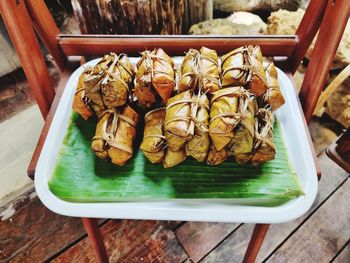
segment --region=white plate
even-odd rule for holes
[[[112,218],[169,220],[196,221],[260,223],[280,223],[292,220],[304,214],[311,206],[316,196],[317,190],[317,176],[311,151],[302,117],[301,107],[292,84],[286,75],[278,68],[279,80],[282,92],[287,102],[276,112],[277,118],[281,121],[282,130],[291,163],[296,171],[305,194],[280,206],[274,207],[264,207],[235,205],[222,202],[207,202],[199,200],[188,203],[175,200],[159,202],[81,203],[75,203],[64,201],[58,198],[49,190],[48,181],[52,174],[61,145],[67,129],[72,110],[72,103],[79,76],[87,65],[94,66],[100,59],[96,59],[85,64],[73,72],[67,83],[51,125],[36,168],[35,179],[35,186],[38,196],[45,206],[56,213],[69,216],[103,218]],[[180,63],[181,58],[177,57],[174,62]],[[131,58],[132,63],[136,63],[137,58]]]

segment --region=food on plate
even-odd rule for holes
[[[138,115],[130,106],[126,106],[120,113],[115,110],[108,110],[102,113],[97,124],[96,133],[93,139],[91,148],[95,152],[97,156],[103,159],[110,159],[112,163],[122,166],[133,156],[133,144],[136,137],[136,127],[138,120]],[[108,156],[105,154],[107,150]]]
[[[199,51],[195,49],[191,49],[187,52],[185,57],[178,71],[179,73],[179,81],[178,85],[176,89],[178,93],[180,93],[188,90],[206,92],[212,93],[220,89],[219,72],[218,57],[216,51],[205,47],[202,47]]]
[[[277,71],[273,63],[264,63],[260,47],[251,45],[238,48],[222,56],[220,65],[216,51],[205,47],[199,50],[191,49],[187,52],[181,65],[178,69],[178,80],[177,87],[174,61],[161,48],[142,52],[142,58],[137,62],[136,83],[133,95],[140,107],[136,107],[144,117],[144,129],[140,149],[151,163],[162,163],[165,168],[172,167],[182,162],[189,156],[200,162],[205,162],[210,165],[218,165],[231,156],[235,162],[243,164],[250,162],[255,166],[275,158],[275,150],[273,129],[274,123],[274,111],[286,103],[279,87]],[[86,120],[95,112],[98,118],[95,134],[92,140],[91,147],[98,157],[121,166],[125,164],[132,156],[139,114],[129,99],[129,91],[132,87],[135,73],[134,68],[125,54],[110,53],[102,58],[95,67],[87,67],[79,78],[73,102],[73,109]]]
[[[238,100],[240,95],[242,91],[242,87],[239,86],[235,87],[222,89],[214,93],[211,102],[210,116],[209,133],[212,142],[217,151],[221,150],[228,145],[233,138],[234,134],[234,129],[240,120],[240,115],[238,112]]]
[[[200,92],[197,94],[193,94],[192,98],[191,111],[191,118],[195,125],[194,129],[194,133],[192,137],[186,144],[186,152],[187,156],[191,156],[200,162],[204,161],[206,157],[209,148],[210,140],[208,132],[209,120],[209,101],[206,95]]]
[[[247,78],[247,89],[251,92],[257,96],[260,96],[266,92],[267,88],[267,84],[265,71],[263,65],[263,58],[260,47],[258,46],[248,46],[247,49],[247,60],[249,71]]]
[[[107,110],[101,114],[97,123],[96,128],[95,135],[92,139],[91,146],[91,148],[100,159],[107,160],[109,159],[108,150],[108,144],[107,144],[105,135],[107,127],[111,121],[111,117],[114,112],[114,110]]]
[[[221,82],[223,87],[238,86],[244,86],[257,96],[260,96],[267,91],[267,86],[265,72],[262,59],[263,59],[261,51],[259,46],[252,47],[251,45],[238,48],[222,56],[221,67]]]
[[[274,117],[273,113],[270,108],[260,108],[256,114],[255,131],[255,136],[256,140],[253,149],[253,155],[251,161],[253,165],[257,165],[271,160],[275,158],[275,149],[273,129],[274,123]]]
[[[175,86],[175,78],[174,63],[172,59],[165,53],[163,49],[159,48],[152,51],[145,51],[141,53],[142,57],[137,63],[136,84],[134,94],[139,104],[147,109],[158,105],[165,105],[172,94]]]
[[[247,75],[249,70],[246,64],[246,47],[240,47],[222,56],[221,61],[221,82],[223,87],[234,86],[242,86],[246,84]]]
[[[163,162],[164,169],[165,168],[169,168],[175,166],[180,163],[186,160],[186,152],[184,148],[179,149],[181,150],[173,151],[168,148],[165,155]]]
[[[265,66],[265,68],[267,83],[268,88],[264,95],[263,94],[263,99],[262,99],[264,104],[269,104],[271,107],[273,111],[274,111],[281,107],[285,102],[285,100],[281,92],[278,80],[278,73],[273,63],[271,62]]]
[[[103,102],[102,94],[100,92],[100,84],[102,77],[100,74],[96,74],[90,73],[92,74],[87,75],[84,82],[85,84],[85,98],[89,106],[93,109],[97,116],[101,116],[99,115],[106,110],[106,108]]]
[[[226,160],[228,156],[228,152],[227,152],[226,148],[224,148],[219,151],[213,146],[215,145],[210,145],[209,151],[207,157],[207,164],[212,165],[218,165],[225,161]]]
[[[250,160],[253,147],[254,140],[255,134],[255,114],[257,111],[257,106],[256,97],[251,93],[247,91],[243,91],[239,98],[239,106],[238,113],[242,116],[241,120],[234,130],[234,135],[228,147],[231,154],[236,162],[241,163],[246,163]]]
[[[149,112],[144,116],[145,123],[143,140],[140,146],[140,148],[148,160],[152,163],[161,163],[164,157],[166,150],[166,140],[164,134],[165,109],[166,108],[160,108]]]
[[[194,131],[194,124],[191,118],[192,95],[190,91],[186,91],[175,96],[169,99],[166,107],[166,111],[164,127],[168,148],[172,151],[178,151],[184,146],[186,142],[192,138]]]
[[[122,166],[132,157],[133,153],[133,147],[134,141],[136,137],[136,127],[138,120],[139,116],[130,106],[126,106],[121,114],[114,115],[117,120],[116,126],[112,125],[112,135],[114,135],[114,139],[111,135],[109,138],[112,139],[107,143],[111,146],[108,151],[112,163]]]
[[[90,99],[93,104],[110,109],[124,105],[127,101],[129,90],[135,74],[133,65],[130,62],[128,57],[124,54],[118,55],[114,53],[109,54],[104,56],[102,60],[95,66],[92,73],[85,79],[86,87],[86,96]]]
[[[87,67],[80,76],[78,82],[75,93],[73,101],[73,110],[83,117],[86,120],[93,115],[93,111],[89,105],[87,97],[85,95],[85,80],[87,76],[91,73],[92,69],[91,67]]]
[[[105,71],[106,76],[102,79],[101,86],[102,97],[105,104],[107,108],[112,108],[120,106],[123,106],[126,102],[129,94],[129,90],[135,74],[133,65],[130,62],[128,58],[125,54],[121,54],[118,56],[112,53],[112,61],[106,66],[109,66],[106,72]]]
[[[77,88],[73,104],[73,110],[80,114],[85,120],[92,115],[92,108],[98,116],[106,110],[125,105],[127,101],[130,87],[132,83],[135,73],[134,68],[125,54],[118,55],[114,53],[106,55],[92,68],[89,67],[85,69],[79,79]]]

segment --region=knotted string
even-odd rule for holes
[[[191,112],[190,116],[194,126],[198,128],[201,132],[208,132],[209,130],[207,126],[203,122],[198,119],[197,115],[200,108],[204,108],[208,111],[210,111],[210,110],[209,106],[205,104],[201,101],[201,97],[206,95],[207,89],[203,94],[200,89],[198,93],[198,94],[193,96],[192,99],[193,100],[191,106]]]
[[[256,57],[253,53],[254,53],[254,48],[256,48],[257,47],[248,46],[248,49],[246,53],[244,54],[246,63],[247,64],[246,67],[250,69],[247,78],[247,82],[249,82],[252,78],[254,74],[258,76],[260,79],[260,80],[264,82],[265,86],[269,86],[267,84],[266,76],[259,71],[259,66],[255,65],[258,63],[263,69],[263,66],[260,61],[258,61]]]
[[[157,140],[154,140],[152,148],[156,151],[160,146],[165,145],[158,150],[159,152],[167,147],[166,141],[166,137],[162,134],[151,134],[143,137],[143,139],[152,138],[161,139],[159,143],[158,142]],[[165,107],[163,107],[151,111],[146,114],[144,118],[145,118],[145,122],[147,122],[146,118],[147,119],[149,115],[155,112],[160,110],[164,110],[165,112]],[[162,132],[163,130],[164,122],[162,122],[161,124],[160,122],[161,130]]]
[[[270,83],[267,84],[268,88],[263,96],[263,100],[266,101],[270,98],[273,92],[275,91],[280,93],[280,87],[278,83],[278,79],[274,76],[271,73],[269,69],[269,68],[271,64],[270,64],[265,67],[265,71],[267,71],[270,79],[271,79]],[[274,85],[270,84],[273,80]]]
[[[216,78],[209,74],[205,74],[203,73],[202,64],[202,60],[207,60],[214,64],[214,65],[218,66],[218,62],[213,59],[207,56],[202,55],[199,51],[194,49],[190,49],[190,51],[186,54],[190,54],[192,57],[189,61],[188,63],[191,70],[188,72],[182,75],[179,81],[180,83],[183,78],[190,76],[188,77],[191,77],[191,79],[189,83],[188,82],[187,87],[192,87],[190,86],[197,87],[198,85],[198,90],[200,91],[202,90],[207,91],[205,80],[207,80],[211,83],[220,85],[219,84],[219,82],[218,78]]]
[[[121,120],[126,122],[134,128],[136,128],[136,122],[130,118],[124,115],[118,113],[116,110],[109,109],[100,114],[99,120],[105,114],[110,114],[109,118],[102,124],[102,136],[94,136],[92,140],[96,140],[101,139],[105,141],[108,146],[120,149],[127,152],[131,154],[133,153],[133,151],[132,147],[120,143],[116,141],[116,137],[115,137],[118,127],[120,119]]]
[[[92,67],[90,66],[86,66],[88,67],[84,67],[84,70],[82,74],[86,74],[87,76],[91,75],[92,71]],[[85,91],[85,86],[83,85],[78,89],[76,89],[75,94],[75,95],[81,92],[81,91]],[[85,94],[83,94],[82,96],[83,98]]]
[[[255,124],[255,128],[256,132],[255,136],[256,138],[256,142],[253,148],[254,148],[255,151],[258,147],[264,143],[268,145],[269,147],[275,151],[275,146],[273,140],[273,135],[271,135],[271,139],[268,138],[269,133],[272,132],[273,128],[274,118],[273,113],[269,110],[264,108],[260,108],[257,113],[258,119]],[[259,130],[259,122],[261,121],[265,123],[265,125]]]
[[[253,53],[253,47],[249,46],[241,49],[236,52],[234,52],[225,58],[222,62],[222,64],[228,59],[233,56],[238,54],[241,53],[243,57],[243,64],[240,66],[232,66],[228,67],[223,71],[222,76],[224,76],[227,72],[235,70],[240,70],[240,72],[235,78],[235,79],[239,79],[243,77],[244,77],[244,75],[248,73],[248,75],[245,81],[247,82],[251,79],[253,74],[257,75],[267,86],[266,79],[266,77],[260,73],[258,69],[259,67],[252,64],[255,64],[252,59],[253,58],[256,60],[255,56],[251,53]]]
[[[243,121],[243,120],[247,118],[247,113],[248,115],[250,111],[253,115],[255,114],[255,110],[254,109],[253,113],[251,109],[249,109],[249,104],[254,102],[251,101],[254,99],[253,94],[248,91],[244,89],[240,96],[239,109],[240,114],[241,112],[241,123],[248,129],[252,136],[254,136],[254,125],[247,125],[247,123]]]
[[[166,106],[166,110],[178,104],[189,104],[190,110],[190,116],[182,116],[173,118],[164,123],[165,126],[172,122],[179,121],[184,121],[184,120],[189,122],[189,126],[187,134],[189,135],[193,135],[195,126],[202,130],[200,131],[206,132],[209,130],[208,129],[202,122],[198,120],[197,115],[199,107],[203,107],[207,109],[209,112],[209,106],[204,104],[200,99],[201,95],[206,94],[198,92],[197,96],[193,96],[190,98],[184,98],[170,103]]]
[[[210,124],[215,120],[219,118],[221,119],[221,121],[228,125],[232,127],[232,129],[238,125],[244,117],[244,115],[240,112],[232,113],[234,112],[220,112],[222,113],[218,114],[212,118],[211,117]],[[234,95],[238,97],[238,98],[243,94],[246,92],[242,87],[235,87],[233,88],[228,88],[224,90],[218,94],[214,95],[214,96],[211,101],[211,105],[215,101],[221,97],[229,95]],[[210,131],[210,133],[215,134],[228,134],[226,133],[212,131]],[[228,118],[226,117],[231,118],[228,120],[224,118]],[[245,108],[245,105],[241,106]]]
[[[100,85],[105,85],[108,81],[119,80],[127,91],[129,91],[129,85],[122,79],[120,75],[122,71],[122,67],[129,75],[131,80],[132,78],[132,74],[121,61],[121,58],[126,55],[124,53],[117,55],[115,53],[111,53],[111,54],[114,58],[112,63],[107,70],[104,71],[105,76],[101,81]]]
[[[118,55],[112,52],[111,52],[109,56],[107,54],[104,59],[106,60],[104,63],[106,68],[108,65],[108,69],[104,69],[104,67],[97,73],[92,70],[86,78],[85,81],[86,82],[93,78],[100,77],[99,81],[92,87],[89,93],[99,93],[102,98],[103,107],[107,108],[103,98],[104,94],[101,91],[102,85],[104,85],[110,81],[120,81],[121,85],[129,92],[129,84],[122,79],[121,76],[122,68],[129,74],[131,81],[132,77],[132,74],[127,67],[121,60],[121,58],[126,55],[122,53]],[[86,104],[92,103],[90,98],[86,98]]]
[[[187,87],[198,87],[198,94],[191,97],[190,101],[185,102],[191,103],[190,108],[190,117],[185,117],[185,119],[190,121],[188,130],[188,134],[194,135],[195,126],[203,132],[208,132],[208,127],[201,121],[197,117],[199,109],[202,107],[206,108],[209,112],[209,107],[201,101],[201,96],[206,94],[209,91],[206,86],[207,85],[206,81],[209,81],[210,83],[219,84],[219,80],[216,78],[209,74],[204,74],[202,64],[202,60],[206,60],[210,61],[214,65],[218,66],[218,62],[211,58],[207,56],[201,54],[198,50],[194,49],[190,49],[186,55],[192,56],[188,61],[188,64],[190,68],[190,71],[182,75],[179,81],[181,82],[183,78],[191,77],[190,81],[187,85]],[[168,107],[174,106],[171,103]],[[173,121],[177,120],[179,118],[174,118]]]
[[[156,50],[155,50],[151,52],[147,50],[141,53],[142,58],[140,59],[145,62],[145,72],[151,75],[149,76],[151,77],[149,81],[153,84],[153,80],[155,76],[155,74],[164,74],[170,76],[173,80],[174,78],[173,74],[170,73],[166,71],[159,70],[155,70],[154,64],[154,60],[158,60],[164,62],[168,64],[170,64],[168,60],[163,57],[156,54]]]

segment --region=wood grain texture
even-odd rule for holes
[[[337,141],[337,150],[340,154],[348,157],[348,156],[350,152],[350,129],[348,128],[340,137]],[[350,64],[349,65],[350,67]]]
[[[176,238],[173,232],[165,227],[162,222],[158,221],[117,220],[111,220],[100,228],[108,254],[110,262],[182,262],[188,257]],[[53,262],[94,262],[95,258],[87,237],[56,258]]]
[[[216,248],[205,257],[201,262],[206,263],[213,263],[211,262],[220,263],[224,263],[228,262],[233,263],[237,262],[238,263],[242,262],[251,236],[254,228],[254,224],[243,224],[233,233],[227,238]],[[265,240],[266,242],[269,240]],[[268,239],[268,237],[265,238]]]
[[[328,156],[332,159],[340,166],[348,172],[350,173],[350,164],[349,160],[339,153],[337,149],[337,145],[336,143],[332,143],[327,149],[326,151]]]
[[[164,221],[163,223],[165,227],[174,231],[175,230],[181,226],[184,222],[182,221]]]
[[[84,227],[85,231],[87,232],[90,243],[90,245],[92,248],[94,252],[96,260],[99,263],[103,263],[108,261],[108,257],[106,251],[100,231],[97,219],[93,218],[82,218],[82,220]]]
[[[349,239],[350,235],[350,214],[348,210],[350,197],[350,180],[348,179],[335,194],[331,196],[321,208],[290,238],[273,255],[268,261],[269,262],[295,262],[329,262],[346,243]]]
[[[243,261],[245,263],[254,263],[256,259],[264,240],[270,225],[268,224],[255,224],[252,235],[251,236]]]
[[[40,132],[43,126],[44,122],[37,105],[32,105],[31,107],[21,112],[4,122],[0,123],[0,138],[3,138],[1,145],[7,151],[0,151],[0,200],[9,194],[14,193],[17,191],[21,191],[21,188],[33,183],[26,175],[26,169],[30,161],[34,149],[36,145],[36,140],[39,138]]]
[[[204,45],[209,48],[214,49],[221,55],[243,45],[260,45],[264,56],[290,56],[297,44],[295,36],[241,36],[188,36],[184,35],[172,36],[138,35],[140,36],[120,35],[116,36],[100,35],[59,35],[58,42],[64,53],[68,56],[78,55],[85,56],[99,56],[112,51],[118,53],[122,52],[132,56],[139,55],[140,52],[146,49],[152,50],[157,47],[161,47],[170,55],[184,55],[185,50],[187,52],[189,48],[194,48],[199,49]]]
[[[236,231],[217,248],[210,254],[214,254],[218,257],[212,257],[208,256],[203,262],[241,262],[254,225],[243,225]],[[313,208],[318,207],[323,200],[342,183],[348,175],[328,158],[324,153],[319,157],[321,167],[324,172],[324,176],[320,182],[319,196]],[[260,262],[275,249],[277,245],[283,243],[290,233],[296,229],[306,217],[302,217],[298,222],[293,221],[290,226],[289,224],[279,224],[271,225],[264,243],[259,255],[257,262]],[[86,247],[90,245],[87,239],[86,243],[83,247],[84,251],[82,252],[75,248],[72,256],[63,258],[61,262],[74,262],[85,262],[84,254]],[[49,244],[56,247],[58,253],[62,248],[50,243],[65,243],[53,232],[48,230],[49,234],[45,235],[41,240],[43,244]],[[12,219],[16,224],[6,225],[7,233],[13,232],[12,227],[19,233],[18,239],[24,239],[23,235],[26,231],[17,227],[22,224],[17,221],[16,217],[24,212],[20,211]],[[33,220],[37,220],[38,215],[41,211],[29,205],[27,206],[20,206],[33,211],[31,212],[37,216],[33,219],[27,218],[28,224],[33,224]],[[23,250],[23,242],[13,242],[13,239],[8,242],[15,246],[17,250]],[[134,242],[137,243],[137,239],[145,240],[145,235],[139,235],[133,231]],[[1,236],[0,250],[4,251],[8,249],[4,244],[5,237]],[[218,255],[218,249],[223,247],[223,243],[226,250]],[[111,250],[118,250],[118,245],[111,244]],[[140,248],[134,255],[138,253],[148,251]],[[111,231],[105,235],[115,235],[115,232]],[[33,251],[29,244],[24,248]],[[91,259],[92,263],[94,260],[94,256],[91,250]],[[301,252],[302,253],[307,253],[307,247]],[[42,228],[45,232],[47,229],[44,224]],[[51,221],[51,216],[46,218]],[[1,233],[6,233],[0,228]],[[124,231],[129,231],[127,227]],[[57,221],[53,220],[54,225]],[[70,230],[64,230],[69,233]],[[176,240],[172,241],[178,244]],[[30,254],[28,258],[33,257]],[[130,260],[127,257],[125,261]],[[38,259],[39,262],[44,259]],[[58,217],[64,219],[66,217]],[[80,219],[76,222],[80,223]],[[69,241],[66,242],[68,246]],[[43,249],[39,247],[38,250]],[[129,224],[129,227],[133,226]],[[242,229],[247,226],[247,228]]]
[[[311,136],[314,148],[317,155],[321,154],[325,149],[337,139],[337,135],[332,128],[332,122],[327,123],[323,120],[317,118],[313,118],[310,123],[309,126],[309,132]]]
[[[193,262],[198,262],[208,253],[214,248],[223,240],[233,231],[240,225],[238,224],[219,223],[199,222],[187,222],[177,229],[175,233],[178,239],[186,251],[190,258]]]
[[[327,148],[327,152],[328,156],[341,166],[344,169],[349,173],[350,173],[350,129],[348,128],[337,140],[336,142],[335,142]]]
[[[0,221],[4,221],[10,218],[16,214],[16,211],[18,211],[27,206],[27,205],[36,195],[34,187],[31,187],[30,189],[26,191],[21,195],[11,199],[10,201],[6,202],[1,202],[0,211]],[[8,201],[5,199],[1,199],[1,201]],[[10,211],[10,213],[7,212]]]
[[[24,73],[23,70],[20,69],[0,78],[0,122],[11,117],[25,109],[36,103],[35,98]],[[48,70],[54,86],[58,84],[58,77],[59,75],[57,70],[52,63],[49,63]]]
[[[318,100],[320,94],[324,87],[325,82],[328,76],[328,73],[333,62],[335,55],[337,49],[342,36],[350,14],[350,6],[348,0],[339,0],[335,1],[328,1],[327,6],[314,47],[308,66],[300,92],[300,98],[307,122],[310,121]]]
[[[347,244],[342,250],[336,257],[333,262],[334,263],[348,263],[350,260],[350,239]]]
[[[348,176],[346,172],[326,156],[324,152],[318,157],[321,170],[324,175],[322,179],[320,180],[318,194],[312,208],[302,217],[290,222],[282,224],[271,224],[257,258],[257,262],[262,262],[267,257],[282,243],[287,239],[291,232],[296,230],[307,218],[311,214],[319,208],[327,197],[331,195],[334,190],[341,185]],[[229,262],[242,262],[244,255],[245,249],[248,245],[249,239],[253,231],[254,225],[250,224],[244,224],[233,233],[221,244],[206,257],[204,258],[203,262]]]
[[[21,63],[31,88],[44,118],[46,118],[55,93],[52,84],[43,56],[40,50],[40,47],[31,24],[31,20],[23,0],[13,1],[8,0],[4,1],[0,1],[0,12]]]
[[[59,33],[59,30],[51,14],[43,0],[25,0],[25,3],[32,20],[33,26],[51,55],[52,55],[58,67],[62,70],[65,68],[66,58],[63,54],[58,45],[57,41],[57,37]]]
[[[292,73],[294,74],[301,62],[304,57],[306,52],[314,38],[320,26],[327,4],[327,0],[312,0],[309,4],[305,13],[295,34],[298,36],[299,43],[295,50],[294,50],[293,54],[289,59],[289,66]]]
[[[29,258],[31,262],[42,262],[46,260],[75,240],[86,234],[79,218],[66,217],[58,215],[50,211],[41,204],[40,200],[36,197],[25,205],[11,218],[4,221],[0,221],[0,262],[28,262]]]
[[[167,0],[159,0],[143,1],[131,0],[127,1],[123,0],[113,0],[108,2],[104,1],[82,0],[73,0],[72,3],[73,10],[79,24],[80,29],[83,34],[186,34],[192,25],[205,20],[212,19],[212,1],[202,0],[193,1],[187,0],[177,0],[173,1]]]
[[[119,0],[104,1],[84,0],[73,0],[72,3],[73,10],[79,24],[80,29],[83,34],[182,34],[182,23],[185,11],[185,0],[165,1],[158,0],[144,1],[131,0],[127,1]]]

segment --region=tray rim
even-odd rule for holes
[[[79,77],[85,66],[96,64],[99,59],[95,59],[84,64],[74,71],[67,82],[55,114],[36,167],[35,188],[40,199],[46,207],[56,213],[68,216],[81,217],[132,219],[199,221],[226,222],[261,223],[280,223],[292,220],[304,214],[311,206],[316,196],[318,187],[316,169],[313,161],[312,152],[307,137],[306,127],[303,123],[301,107],[292,83],[283,71],[278,68],[279,80],[283,85],[282,89],[290,108],[293,104],[294,114],[289,116],[293,121],[295,127],[299,127],[298,134],[298,145],[301,151],[306,171],[306,179],[303,183],[304,195],[277,207],[266,207],[228,204],[227,202],[208,202],[204,199],[194,199],[185,201],[176,199],[170,201],[148,202],[121,202],[75,203],[62,200],[57,197],[49,190],[48,181],[51,176],[48,165],[53,152],[58,150],[54,148],[54,142],[60,140],[59,145],[60,147],[68,125],[68,121],[72,111],[71,105],[76,84]],[[281,119],[281,132],[284,137],[284,126]],[[279,111],[275,112],[278,117],[286,117]],[[134,62],[138,58],[129,58]],[[56,138],[60,132],[60,138]],[[290,149],[286,146],[289,154]]]

